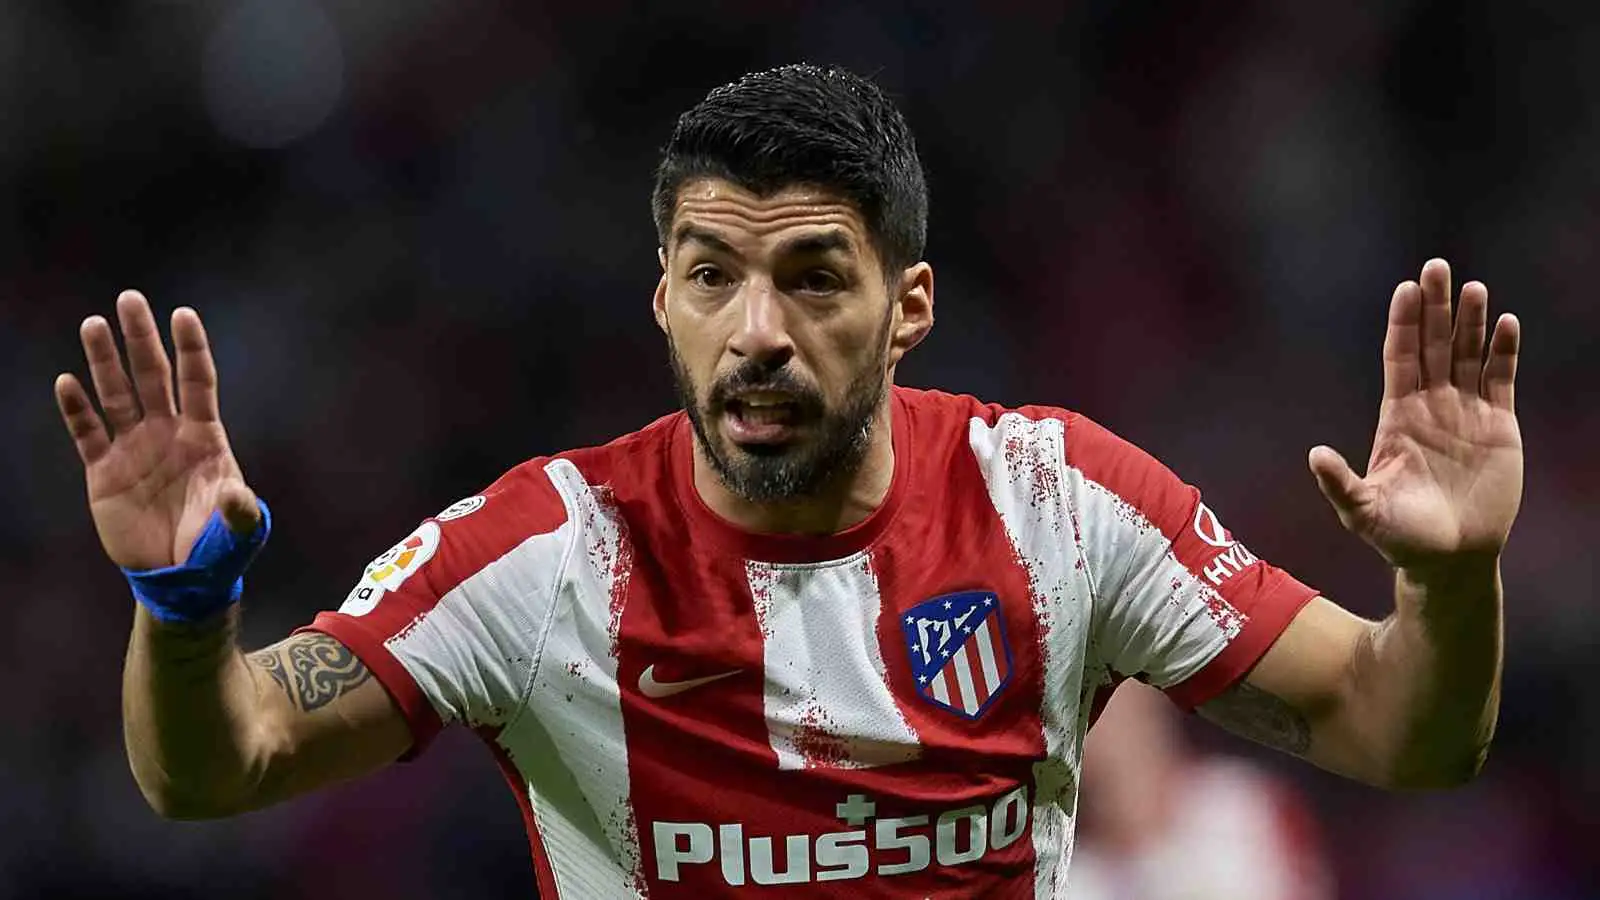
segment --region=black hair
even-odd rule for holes
[[[834,191],[857,207],[891,284],[905,268],[921,260],[925,242],[928,199],[924,175],[909,127],[898,109],[876,84],[843,68],[792,64],[749,74],[716,89],[679,117],[656,172],[652,204],[658,238],[665,247],[679,189],[688,181],[703,177],[722,178],[764,197],[793,185],[810,185]]]

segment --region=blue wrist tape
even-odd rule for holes
[[[146,570],[122,569],[136,599],[160,621],[172,623],[194,623],[208,618],[239,601],[243,590],[243,574],[267,540],[271,529],[271,517],[267,505],[257,498],[260,519],[255,530],[249,535],[236,535],[226,525],[220,512],[214,510],[183,565]]]

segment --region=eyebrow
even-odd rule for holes
[[[836,251],[848,253],[854,251],[854,243],[844,229],[834,228],[822,233],[804,235],[788,240],[777,248],[779,255],[821,255]],[[684,224],[676,230],[673,242],[674,250],[689,242],[698,243],[720,252],[737,256],[737,251],[717,233],[696,225]]]
[[[694,225],[685,225],[678,227],[673,242],[674,249],[680,248],[686,243],[694,242],[705,245],[714,250],[731,255],[737,255],[733,247],[714,232]]]
[[[854,250],[854,245],[848,234],[843,229],[835,228],[822,233],[801,236],[790,240],[781,245],[778,249],[779,255],[821,255],[835,251],[850,253]]]

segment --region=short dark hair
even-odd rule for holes
[[[859,210],[891,284],[902,270],[923,258],[928,204],[924,175],[908,125],[898,109],[875,83],[841,68],[793,64],[754,73],[717,88],[679,118],[657,169],[651,205],[659,238],[665,248],[679,189],[690,180],[706,177],[725,179],[764,197],[792,185],[812,185],[839,193]]]

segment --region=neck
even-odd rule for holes
[[[893,482],[895,462],[889,394],[874,416],[869,443],[860,465],[843,477],[829,479],[823,488],[807,496],[786,501],[754,502],[743,498],[728,489],[705,456],[699,441],[695,442],[693,468],[695,488],[706,505],[720,517],[745,530],[765,534],[827,535],[845,530],[863,521],[883,503]]]

